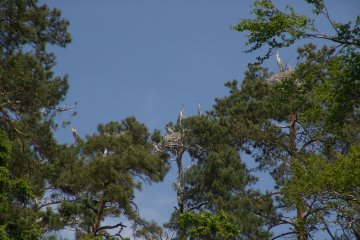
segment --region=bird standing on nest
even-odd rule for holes
[[[180,111],[178,116],[177,123],[178,124],[179,124],[181,128],[182,126],[182,121],[185,117],[184,110],[184,105],[181,111]]]

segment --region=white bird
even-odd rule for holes
[[[276,55],[277,63],[279,68],[279,72],[283,72],[284,70],[283,64],[278,51],[276,51]]]
[[[200,101],[198,101],[198,107],[197,105],[198,110],[197,108],[198,112],[198,116],[200,117],[202,115],[200,105]]]
[[[182,109],[179,113],[179,115],[177,121],[177,122],[180,126],[181,128],[182,126],[182,121],[185,117],[184,110],[184,105]]]
[[[81,139],[76,129],[74,128],[72,128],[70,129],[76,141],[81,141]]]
[[[169,134],[173,134],[174,133],[174,129],[172,127],[168,126],[167,128],[166,126],[166,129],[168,133]]]
[[[108,151],[105,147],[103,154],[103,157],[106,157],[108,155]]]
[[[72,128],[70,129],[72,133],[75,138],[78,136],[77,130],[74,128]]]

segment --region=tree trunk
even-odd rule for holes
[[[307,232],[305,224],[305,211],[304,204],[302,200],[302,196],[298,196],[298,200],[296,204],[297,220],[296,229],[297,235],[297,239],[300,240],[306,240],[307,238]],[[290,117],[289,144],[290,156],[292,163],[296,161],[297,161],[296,135],[297,131],[296,129],[296,125],[298,118],[298,114],[295,114]]]
[[[301,200],[300,198],[297,204],[297,225],[296,229],[297,235],[297,239],[300,240],[306,240],[307,238],[307,233],[305,225],[305,212],[303,207],[304,205]]]
[[[94,222],[92,233],[93,231],[93,233],[95,237],[100,226],[103,213],[105,206],[105,202],[102,197],[102,199],[99,202],[97,212],[97,213],[95,220],[95,224]]]
[[[178,170],[177,189],[177,196],[178,208],[179,214],[181,214],[185,212],[184,207],[184,203],[183,184],[183,172],[182,159],[184,151],[185,150],[180,150],[177,155],[176,157],[176,161]]]

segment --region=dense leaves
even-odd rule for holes
[[[156,149],[167,152],[177,162],[178,178],[174,186],[178,196],[178,204],[167,227],[177,231],[177,237],[184,240],[188,234],[187,230],[200,219],[210,215],[220,224],[230,224],[236,231],[232,233],[232,238],[255,239],[266,239],[268,232],[261,228],[266,220],[258,216],[254,210],[256,205],[265,213],[272,213],[271,199],[261,195],[258,191],[250,190],[251,186],[256,182],[256,178],[250,174],[240,157],[238,146],[233,144],[228,123],[219,121],[211,116],[198,116],[182,118],[175,125],[169,124],[163,141]],[[226,219],[217,217],[221,212],[227,215]],[[200,238],[204,239],[210,236],[204,233]],[[190,159],[185,159],[188,157],[183,153],[187,153]],[[253,197],[259,200],[251,201]],[[194,222],[187,222],[191,218]],[[195,230],[200,226],[194,226]],[[211,237],[217,238],[216,234]]]
[[[323,1],[306,0],[315,15],[324,15],[335,34],[322,34],[309,17],[299,14],[289,5],[282,11],[270,0],[258,0],[253,3],[253,19],[242,19],[235,29],[248,32],[249,53],[264,46],[268,48],[267,55],[258,57],[259,63],[268,58],[279,48],[287,47],[302,39],[325,39],[336,46],[317,47],[311,43],[299,48],[297,64],[293,69],[278,62],[279,73],[271,73],[265,66],[249,64],[243,80],[225,83],[230,94],[216,100],[212,110],[202,115],[186,117],[182,109],[176,123],[169,123],[163,136],[158,129],[151,134],[145,125],[130,117],[121,121],[98,125],[97,132],[83,138],[72,128],[75,140],[73,144],[59,145],[52,135],[56,125],[54,118],[58,112],[69,110],[58,106],[64,101],[68,87],[67,78],[54,75],[55,56],[46,50],[49,45],[64,47],[72,40],[67,30],[69,22],[62,18],[59,10],[41,6],[34,0],[4,1],[0,2],[0,239],[58,239],[58,232],[65,229],[73,230],[76,239],[98,240],[103,239],[123,239],[123,230],[132,226],[134,237],[148,239],[168,239],[173,236],[177,239],[275,239],[291,237],[300,240],[310,239],[322,234],[331,239],[360,239],[360,174],[359,170],[360,96],[360,17],[349,23],[337,23],[332,20]],[[143,220],[136,204],[135,191],[141,190],[144,183],[149,184],[163,180],[170,167],[177,169],[177,182],[172,184],[177,195],[177,204],[167,227],[173,234],[168,233],[154,222]],[[256,176],[273,178],[266,190],[259,190]]]
[[[249,32],[247,44],[252,46],[246,52],[251,52],[264,46],[268,47],[266,56],[259,56],[258,59],[261,62],[270,57],[277,49],[289,46],[302,39],[322,39],[329,40],[337,44],[336,48],[342,47],[355,49],[360,47],[360,16],[353,22],[343,23],[339,23],[332,20],[324,3],[323,0],[310,1],[306,1],[312,5],[313,14],[318,15],[323,15],[327,20],[331,28],[335,30],[335,34],[326,34],[315,26],[314,19],[308,17],[304,15],[300,15],[295,11],[293,7],[287,5],[284,10],[279,9],[273,1],[269,0],[258,0],[253,2],[253,9],[251,13],[255,16],[251,19],[242,19],[238,25],[234,26],[235,30]]]
[[[330,182],[339,180],[335,175],[329,175],[328,171],[334,171],[334,165],[338,158],[347,154],[350,150],[352,144],[358,144],[358,97],[348,89],[346,96],[340,97],[342,92],[337,90],[340,86],[345,88],[347,84],[357,87],[356,79],[349,77],[348,62],[349,56],[331,56],[325,55],[329,49],[325,47],[317,52],[312,44],[299,49],[299,65],[290,75],[275,74],[268,78],[266,69],[251,65],[241,86],[237,88],[237,82],[229,83],[230,95],[222,99],[218,99],[215,108],[214,115],[232,124],[232,134],[244,151],[250,154],[259,162],[258,169],[267,171],[273,178],[275,182],[273,197],[278,216],[273,218],[273,223],[269,222],[271,228],[281,225],[289,225],[290,231],[284,232],[277,236],[296,235],[298,239],[307,239],[321,229],[325,229],[334,236],[333,229],[328,228],[334,224],[356,215],[344,216],[344,211],[339,212],[339,206],[346,206],[350,209],[350,205],[338,194],[334,194],[318,182],[317,179],[326,179]],[[304,179],[308,173],[312,173],[312,177]],[[343,107],[334,112],[341,103]],[[346,103],[340,100],[347,97]],[[352,224],[352,231],[357,231]],[[291,217],[295,211],[296,217]],[[339,214],[334,220],[334,215]]]
[[[197,214],[190,212],[181,215],[178,221],[179,223],[179,228],[181,232],[184,231],[183,235],[190,237],[192,239],[236,239],[236,237],[239,233],[239,231],[235,226],[231,224],[227,218],[225,213],[221,212],[218,214],[211,215],[210,213],[204,212],[206,213]]]
[[[166,159],[163,159],[158,155],[153,152],[153,148],[147,128],[142,124],[138,123],[134,118],[128,118],[119,123],[113,122],[98,125],[98,133],[91,136],[87,136],[84,141],[79,141],[77,146],[78,150],[78,158],[75,164],[70,165],[68,170],[64,172],[59,187],[71,195],[73,200],[62,203],[59,208],[59,212],[69,226],[75,230],[78,238],[82,238],[85,236],[110,236],[108,230],[116,230],[116,235],[121,233],[125,226],[123,222],[128,219],[137,222],[141,221],[136,204],[134,202],[134,189],[141,189],[141,183],[144,182],[150,183],[162,180],[167,170],[165,163]],[[102,225],[102,220],[108,217],[114,217],[123,219],[112,225]]]
[[[63,101],[68,88],[66,77],[56,77],[52,71],[55,61],[54,55],[46,50],[48,45],[56,45],[64,47],[70,42],[70,35],[67,31],[68,22],[62,19],[58,10],[52,10],[45,6],[40,6],[34,1],[4,1],[0,2],[0,126],[2,146],[8,146],[12,147],[1,149],[2,154],[9,155],[1,159],[1,177],[3,184],[0,196],[3,208],[1,210],[1,233],[4,239],[36,239],[44,233],[53,230],[52,226],[45,224],[48,212],[43,212],[45,189],[51,186],[51,171],[61,159],[59,152],[61,147],[57,145],[52,133],[54,125],[53,118],[58,108],[58,104]]]

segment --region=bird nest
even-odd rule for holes
[[[180,147],[184,147],[184,134],[181,132],[175,131],[171,129],[170,129],[166,135],[165,134],[164,139],[162,142],[158,143],[154,143],[154,148],[155,146],[156,151],[161,152],[177,149]]]
[[[275,74],[270,77],[271,78],[266,79],[266,82],[270,85],[280,82],[285,79],[286,79],[292,76],[292,75],[295,71],[294,69],[290,68]]]

